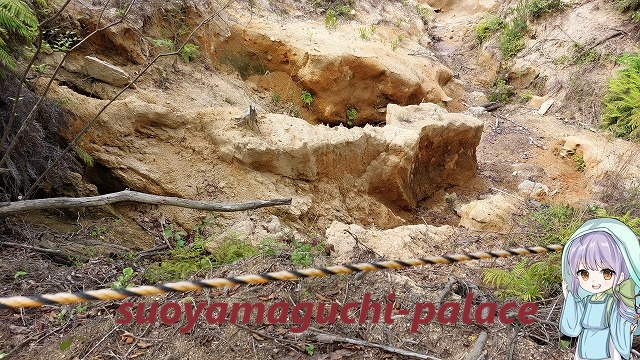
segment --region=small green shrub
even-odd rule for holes
[[[346,110],[347,124],[349,126],[353,126],[354,123],[357,117],[357,110],[354,108],[350,108]]]
[[[535,20],[548,13],[551,13],[556,10],[561,8],[565,5],[562,0],[528,0],[525,5],[528,15]]]
[[[561,253],[554,253],[549,255],[546,261],[532,261],[528,259],[522,260],[512,269],[508,271],[501,269],[484,269],[483,274],[483,281],[488,284],[497,288],[497,295],[504,298],[514,297],[524,301],[531,301],[546,298],[553,295],[561,281],[560,263]],[[564,244],[586,219],[596,214],[590,211],[579,211],[569,206],[546,206],[535,212],[531,213],[527,227],[531,229],[528,242],[539,245]]]
[[[640,125],[640,54],[635,55],[627,54],[617,59],[622,65],[616,76],[609,81],[608,88],[602,100],[603,109],[602,120],[602,126],[609,129],[618,137],[632,138],[639,139],[640,135],[639,129]]]
[[[195,60],[197,56],[199,53],[199,47],[196,45],[192,43],[188,43],[183,46],[183,47],[180,52],[180,55],[183,60],[184,61],[188,63],[189,62]]]
[[[372,38],[371,37],[375,32],[375,25],[373,24],[368,27],[361,27],[359,28],[359,32],[360,38],[366,41],[368,41]]]
[[[80,41],[80,39],[77,35],[75,31],[68,30],[63,33],[62,32],[55,34],[55,39],[51,41],[50,45],[53,51],[65,52],[71,49],[74,45]]]
[[[415,11],[422,21],[422,23],[426,26],[428,26],[431,20],[432,16],[432,14],[430,10],[426,7],[421,4],[417,3],[415,6]]]
[[[396,39],[392,40],[391,43],[391,47],[394,52],[398,47],[399,45],[403,40],[403,35],[401,34],[397,36]]]
[[[274,240],[270,238],[265,238],[260,242],[259,248],[263,254],[268,255],[274,256],[279,254],[286,248],[286,244]]]
[[[232,263],[242,258],[254,256],[258,254],[259,252],[258,248],[254,247],[250,242],[243,240],[237,237],[228,237],[225,241],[218,245],[212,254],[212,258],[219,264],[225,264]]]
[[[188,246],[184,245],[176,248],[170,252],[171,255],[169,259],[154,263],[147,268],[144,275],[148,282],[153,283],[160,281],[176,281],[186,279],[197,272],[203,271],[212,267],[234,262],[239,259],[256,255],[260,252],[247,241],[243,240],[236,236],[228,236],[209,254],[204,248],[205,240],[201,237],[196,235],[209,225],[203,224],[202,228],[195,230],[194,239],[194,243]]]
[[[328,5],[332,5],[326,10],[325,17],[325,27],[328,29],[334,29],[337,27],[338,19],[339,17],[346,18],[351,17],[353,2],[349,1],[349,2],[334,4],[325,4]],[[316,5],[314,2],[314,8]]]
[[[169,224],[169,226],[163,230],[163,237],[167,240],[174,240],[176,243],[176,247],[181,247],[185,245],[183,238],[188,234],[184,231],[178,230],[174,228],[174,224]]]
[[[279,93],[275,92],[272,95],[271,100],[273,104],[279,104],[281,100],[281,95]]]
[[[585,167],[585,163],[583,157],[577,154],[574,154],[572,157],[576,170],[581,171],[579,172],[584,172],[586,165]]]
[[[483,280],[487,284],[498,288],[496,295],[502,298],[507,298],[514,297],[523,301],[533,301],[543,299],[552,289],[556,288],[560,280],[560,268],[559,264],[548,262],[535,262],[525,259],[520,262],[510,271],[505,271],[501,269],[484,269]]]
[[[309,92],[305,90],[303,90],[301,94],[301,100],[305,106],[309,106],[312,104],[313,100],[314,99],[312,94]]]
[[[475,35],[477,43],[482,43],[490,38],[498,31],[504,28],[505,24],[504,20],[498,17],[492,15],[488,15],[481,20],[475,27]]]
[[[111,288],[114,289],[121,289],[125,288],[132,287],[135,285],[129,281],[134,277],[134,272],[132,268],[128,267],[122,270],[122,275],[120,275],[116,281],[112,283]]]
[[[294,248],[291,257],[291,262],[295,265],[305,267],[311,266],[313,258],[324,249],[324,245],[320,244],[313,246],[306,243],[302,243],[298,241],[294,238],[293,243]]]
[[[524,40],[524,36],[528,28],[526,20],[516,17],[506,25],[499,41],[499,49],[504,59],[510,59],[517,55],[520,51],[524,49],[526,45]]]
[[[630,14],[631,18],[636,22],[640,22],[640,0],[615,0],[615,5],[618,10],[622,12],[626,12]]]
[[[508,103],[510,98],[514,95],[514,90],[512,86],[508,85],[506,80],[500,78],[495,80],[489,90],[487,97],[489,101],[498,101],[504,103]]]
[[[29,6],[26,2],[18,0],[5,0],[0,2],[0,65],[6,66],[11,70],[15,69],[16,64],[13,56],[17,53],[22,52],[24,46],[33,41],[38,33],[37,29],[38,25],[38,20]]]
[[[81,148],[77,146],[73,146],[74,151],[86,165],[90,166],[90,167],[94,165],[94,158],[88,153]]]
[[[337,13],[332,9],[328,9],[325,15],[325,27],[328,29],[335,29],[337,26]]]

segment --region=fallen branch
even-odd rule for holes
[[[59,254],[62,252],[59,250],[57,250],[28,245],[11,242],[7,242],[1,241],[0,243],[0,247],[19,247],[32,250],[38,252],[52,254]]]
[[[0,203],[0,216],[4,216],[24,211],[50,209],[58,209],[80,207],[93,207],[128,201],[159,205],[168,205],[200,210],[222,212],[228,212],[241,211],[266,207],[282,205],[291,205],[292,198],[285,199],[261,200],[231,204],[213,203],[174,197],[161,196],[126,190],[118,192],[109,194],[90,197],[72,198],[66,197],[26,200],[12,202]]]
[[[482,331],[478,337],[472,349],[469,353],[465,358],[465,360],[478,360],[482,355],[483,357],[483,349],[488,337],[488,335],[486,331]]]
[[[435,303],[435,304],[438,308],[444,301],[451,290],[453,285],[457,283],[458,282],[456,278],[454,277],[449,277],[448,283],[447,283],[445,287],[440,294]]]
[[[359,339],[348,338],[322,333],[314,333],[310,335],[316,340],[316,341],[326,343],[340,342],[381,349],[388,352],[420,359],[433,360],[440,360],[440,359],[426,355],[407,350],[397,348],[386,345],[378,344],[369,342]]]

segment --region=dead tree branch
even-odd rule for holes
[[[58,209],[80,207],[92,207],[106,205],[125,201],[159,205],[168,205],[208,211],[227,212],[241,211],[266,207],[282,205],[291,205],[292,198],[285,199],[261,200],[233,204],[213,203],[186,199],[182,198],[162,196],[127,190],[118,192],[104,195],[89,197],[74,198],[66,197],[26,200],[4,203],[0,203],[0,216],[4,216],[20,212],[33,210]]]
[[[483,354],[483,349],[488,337],[488,335],[486,331],[482,331],[478,337],[472,349],[469,353],[465,358],[465,360],[478,360]]]

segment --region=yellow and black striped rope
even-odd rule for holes
[[[123,289],[105,289],[72,293],[63,293],[29,296],[20,296],[0,298],[0,309],[36,307],[47,305],[57,305],[100,300],[104,301],[160,294],[172,292],[185,292],[207,288],[254,284],[263,284],[275,281],[283,281],[311,277],[315,277],[390,269],[396,269],[435,264],[448,264],[465,261],[544,253],[562,250],[563,246],[555,244],[553,245],[511,249],[463,254],[458,254],[435,257],[404,260],[395,260],[332,266],[321,268],[310,268],[298,270],[273,272],[256,275],[246,275],[234,277],[207,279],[198,281],[186,281],[150,286],[142,286]]]

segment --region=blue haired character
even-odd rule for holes
[[[633,334],[637,329],[636,302],[639,280],[640,247],[634,233],[622,223],[613,219],[594,219],[586,222],[575,232],[564,247],[562,259],[563,293],[565,298],[559,326],[562,333],[571,337],[579,337],[574,360],[617,359],[629,359]]]

